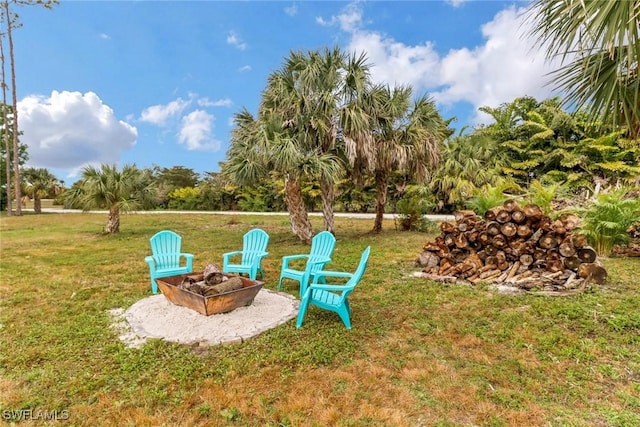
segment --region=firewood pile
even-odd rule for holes
[[[186,290],[204,296],[214,296],[223,293],[243,288],[243,282],[238,276],[229,277],[223,274],[217,265],[212,263],[207,265],[201,277],[196,278],[188,276],[179,284],[178,288]]]
[[[416,261],[423,268],[421,276],[431,280],[443,282],[453,282],[503,284],[527,290],[562,291],[584,289],[587,283],[603,283],[607,277],[607,272],[598,261],[596,251],[587,245],[586,236],[573,232],[579,227],[579,219],[574,215],[566,215],[555,221],[545,214],[539,206],[531,204],[521,207],[515,200],[508,200],[502,205],[487,211],[483,219],[470,210],[457,211],[454,215],[455,222],[444,222],[440,224],[441,233],[435,240],[426,243]]]

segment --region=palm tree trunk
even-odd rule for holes
[[[335,199],[335,191],[334,186],[332,182],[321,181],[320,185],[321,189],[322,201],[323,215],[325,230],[330,232],[334,235],[334,213],[333,206]]]
[[[110,207],[109,211],[108,220],[105,228],[105,232],[110,234],[119,232],[120,220],[119,207]]]
[[[37,194],[37,190],[34,194],[34,213],[37,214],[41,214],[42,210],[42,205],[40,196]]]
[[[384,216],[386,201],[387,197],[388,175],[387,171],[376,171],[375,177],[376,187],[376,214],[374,222],[374,226],[372,231],[375,233],[379,233],[382,231],[382,227]]]
[[[7,34],[9,42],[10,63],[12,86],[13,110],[13,146],[14,150],[13,154],[14,160],[14,177],[15,189],[16,211],[17,216],[21,216],[21,206],[20,202],[21,198],[21,185],[19,165],[18,132],[17,92],[15,80],[15,62],[14,49],[12,35],[12,21],[11,19],[8,0],[4,0],[4,5],[6,14],[7,26]]]
[[[297,178],[288,175],[285,179],[285,196],[291,224],[292,232],[304,242],[309,244],[313,235],[311,223],[310,223],[307,212],[304,205],[300,183]]]

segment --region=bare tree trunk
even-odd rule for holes
[[[333,183],[329,182],[321,181],[320,185],[321,187],[322,200],[323,216],[325,226],[325,230],[330,232],[334,235],[334,213],[333,206],[335,199],[335,191]]]
[[[13,146],[14,150],[13,154],[14,160],[14,177],[15,189],[16,211],[16,215],[19,216],[22,214],[20,202],[21,198],[21,184],[19,165],[18,132],[18,119],[17,96],[15,73],[15,62],[14,49],[12,35],[12,21],[11,19],[8,0],[4,0],[4,4],[7,22],[7,32],[9,43],[10,64],[11,72],[12,89],[13,109]]]
[[[120,220],[120,213],[118,207],[110,207],[109,211],[108,220],[105,228],[105,232],[110,234],[119,232]]]
[[[376,214],[374,222],[374,226],[372,231],[375,233],[379,233],[382,231],[382,227],[384,216],[386,201],[387,197],[388,175],[387,171],[377,171],[375,176],[376,186]]]
[[[10,147],[8,135],[8,119],[6,97],[6,84],[5,67],[4,44],[4,37],[0,34],[0,45],[1,75],[1,80],[3,99],[3,104],[2,119],[4,128],[2,131],[2,135],[4,142],[6,154],[5,160],[6,170],[6,186],[7,208],[7,216],[12,216],[12,206],[11,183],[11,162]]]
[[[313,235],[312,227],[305,208],[300,185],[298,179],[292,178],[290,175],[285,178],[285,196],[291,224],[292,232],[304,242],[308,244],[310,243]]]

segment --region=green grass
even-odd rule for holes
[[[239,248],[245,231],[259,226],[270,234],[269,256],[264,261],[266,287],[275,290],[282,256],[309,251],[292,234],[284,217],[156,214],[123,216],[120,234],[109,237],[101,234],[107,216],[95,214],[28,215],[0,219],[0,416],[5,422],[14,411],[68,411],[67,425],[88,425],[386,426],[390,425],[487,426],[629,426],[640,425],[640,315],[638,310],[640,259],[603,258],[612,281],[574,297],[505,296],[483,287],[444,285],[411,277],[414,261],[430,234],[395,231],[393,221],[387,221],[382,235],[369,234],[373,221],[336,218],[337,242],[332,269],[353,271],[365,246],[373,246],[368,270],[351,298],[353,330],[347,331],[336,315],[311,308],[300,330],[293,320],[240,344],[200,348],[153,340],[138,350],[126,347],[111,328],[110,309],[129,306],[150,294],[149,271],[142,258],[149,253],[149,237],[161,229],[172,229],[183,236],[183,249],[196,255],[195,268],[222,261],[222,253]],[[287,281],[284,291],[297,296],[297,287]],[[42,425],[42,420],[27,420],[19,425]],[[313,218],[315,231],[321,230],[321,218]]]

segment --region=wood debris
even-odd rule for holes
[[[530,203],[522,208],[515,200],[508,200],[502,205],[487,211],[483,219],[468,209],[457,211],[454,215],[455,222],[442,222],[440,228],[442,233],[434,240],[426,243],[415,262],[422,268],[423,276],[431,280],[449,283],[453,281],[474,284],[483,283],[508,285],[529,291],[564,292],[571,294],[584,289],[585,283],[602,284],[607,280],[607,273],[598,260],[596,251],[588,245],[584,235],[575,233],[580,221],[575,215],[565,215],[554,221],[538,206]]]

